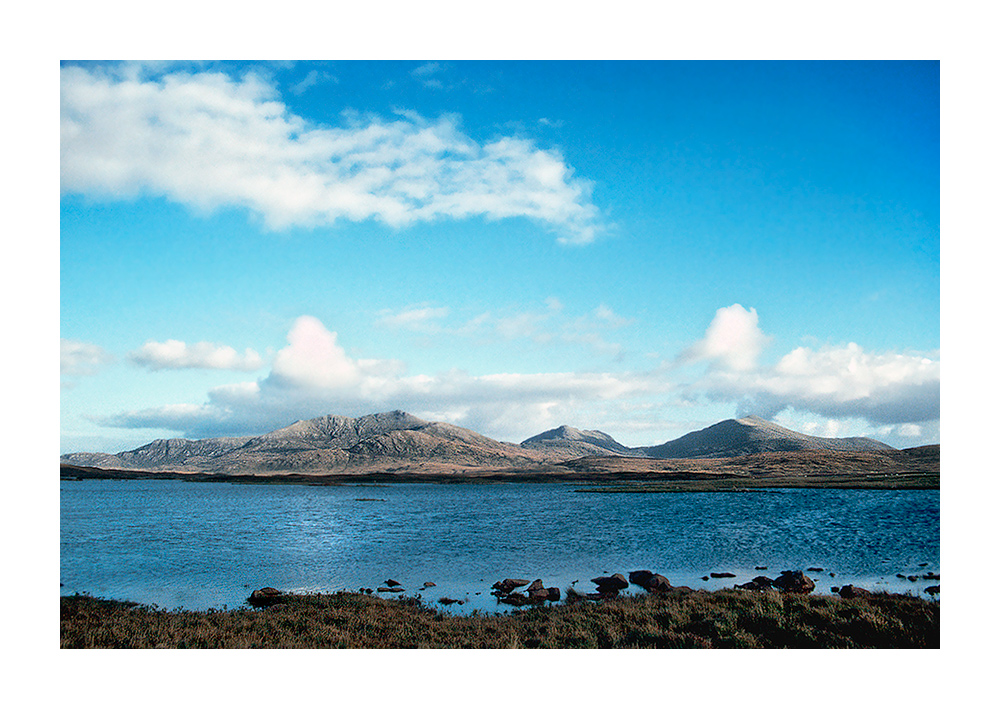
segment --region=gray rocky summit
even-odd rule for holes
[[[608,455],[633,456],[641,454],[621,444],[604,432],[593,430],[582,430],[564,425],[557,428],[549,430],[525,440],[521,443],[522,447],[543,452],[556,457],[572,458],[595,455]]]

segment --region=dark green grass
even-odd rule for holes
[[[61,648],[939,648],[939,603],[909,596],[881,594],[850,600],[829,596],[803,596],[726,590],[713,592],[678,592],[531,608],[507,614],[454,616],[424,606],[412,599],[388,599],[348,593],[295,597],[289,602],[261,610],[171,611],[83,596],[61,597]]]

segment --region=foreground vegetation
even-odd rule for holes
[[[61,597],[61,648],[936,648],[940,646],[939,603],[910,596],[879,593],[849,600],[831,596],[725,590],[678,592],[529,608],[507,614],[452,616],[422,605],[413,598],[389,599],[350,593],[293,597],[290,601],[259,610],[167,611],[135,604],[81,596]]]

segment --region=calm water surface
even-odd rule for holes
[[[762,573],[774,577],[783,569],[824,568],[807,574],[817,582],[817,592],[829,593],[830,586],[857,583],[868,588],[920,594],[935,581],[908,582],[895,576],[939,571],[939,491],[781,490],[738,493],[632,494],[580,493],[578,484],[318,486],[95,480],[61,482],[61,593],[77,592],[174,608],[202,609],[240,606],[253,589],[268,586],[297,591],[329,591],[379,586],[392,577],[433,605],[442,596],[468,600],[451,612],[504,610],[489,593],[492,583],[505,577],[542,578],[548,586],[593,591],[592,576],[647,568],[663,574],[675,585],[714,589],[744,582]],[[737,573],[736,579],[700,580],[714,570]],[[425,580],[437,586],[420,591]]]

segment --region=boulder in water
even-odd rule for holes
[[[286,596],[280,591],[272,587],[265,587],[253,591],[247,600],[248,604],[255,608],[266,607],[287,601]]]
[[[762,591],[770,589],[773,587],[773,580],[763,575],[756,577],[751,581],[741,585],[736,585],[737,590],[738,589],[757,591]]]
[[[794,593],[809,594],[814,590],[815,584],[813,580],[808,577],[801,571],[795,571],[787,570],[781,572],[780,576],[772,582],[773,586],[786,593]]]
[[[491,587],[503,595],[507,595],[516,588],[529,584],[529,581],[525,579],[514,579],[508,578],[497,582]]]
[[[614,591],[615,593],[628,587],[629,583],[622,574],[617,573],[610,576],[593,578],[592,582],[596,584],[598,593],[604,593]]]

